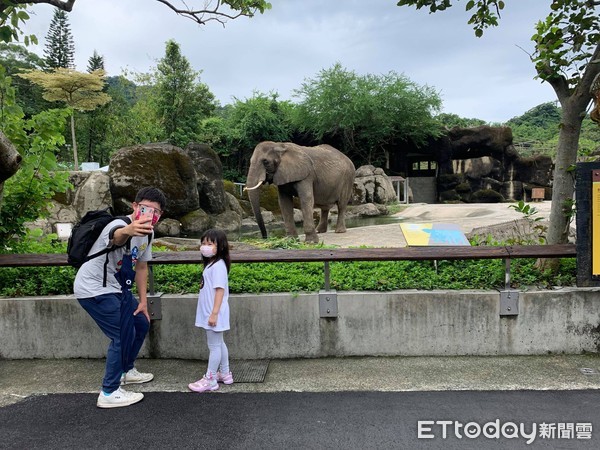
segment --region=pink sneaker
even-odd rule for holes
[[[217,382],[221,382],[227,385],[229,385],[233,384],[234,380],[233,379],[232,372],[229,372],[225,374],[220,373],[222,372],[217,372],[216,377]]]
[[[214,391],[219,389],[219,386],[215,378],[207,378],[205,375],[203,378],[193,383],[190,383],[188,386],[189,389],[195,392],[200,392],[198,393],[209,391]]]

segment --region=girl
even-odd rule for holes
[[[205,375],[199,380],[188,385],[189,389],[196,392],[214,391],[219,388],[218,383],[233,384],[232,374],[229,369],[229,359],[228,350],[223,338],[224,331],[230,330],[228,296],[229,298],[228,277],[230,266],[230,258],[228,241],[224,232],[216,229],[210,229],[205,232],[201,239],[201,251],[204,265],[198,301],[195,326],[206,329],[207,341],[209,352],[208,368]]]

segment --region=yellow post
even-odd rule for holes
[[[592,276],[596,276],[600,275],[600,170],[592,170],[592,199],[591,203],[592,209],[591,213],[592,231]]]

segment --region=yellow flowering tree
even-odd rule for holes
[[[18,75],[40,86],[44,90],[43,99],[52,102],[64,102],[71,110],[70,118],[74,164],[74,170],[79,170],[75,128],[74,111],[91,111],[109,102],[112,98],[102,91],[105,83],[105,71],[101,69],[96,70],[90,73],[83,73],[67,68],[57,68],[50,72],[46,72],[35,70],[30,70]]]

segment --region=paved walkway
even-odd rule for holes
[[[135,449],[212,448],[269,449],[442,448],[446,449],[529,448],[600,449],[600,357],[596,355],[551,355],[504,357],[373,357],[272,360],[263,383],[236,383],[209,394],[188,393],[186,386],[205,369],[205,361],[143,359],[138,362],[139,370],[154,372],[154,382],[129,388],[146,393],[146,398],[139,404],[115,410],[101,410],[95,407],[104,360],[0,360],[0,449],[120,448]],[[534,439],[530,445],[520,431],[516,435],[503,426],[510,422],[522,427]],[[455,434],[455,426],[463,427],[471,422],[469,431],[478,437],[466,438],[462,433]],[[488,435],[496,425],[500,433],[498,437],[486,438],[481,430],[490,422]],[[443,440],[443,424],[428,424],[420,421],[453,421]],[[553,433],[554,439],[544,438],[543,429]]]
[[[586,355],[514,356],[390,357],[360,357],[271,360],[263,383],[235,383],[231,386],[225,386],[218,393],[267,393],[287,391],[300,392],[361,391],[517,390],[555,390],[600,389],[600,355]],[[104,360],[86,359],[0,360],[0,407],[34,395],[60,393],[87,393],[98,392],[104,368]],[[155,374],[154,382],[134,387],[142,392],[188,392],[187,384],[197,379],[207,366],[204,361],[156,359],[140,359],[137,365],[140,371],[149,371]],[[596,375],[585,375],[581,369],[591,369]]]

